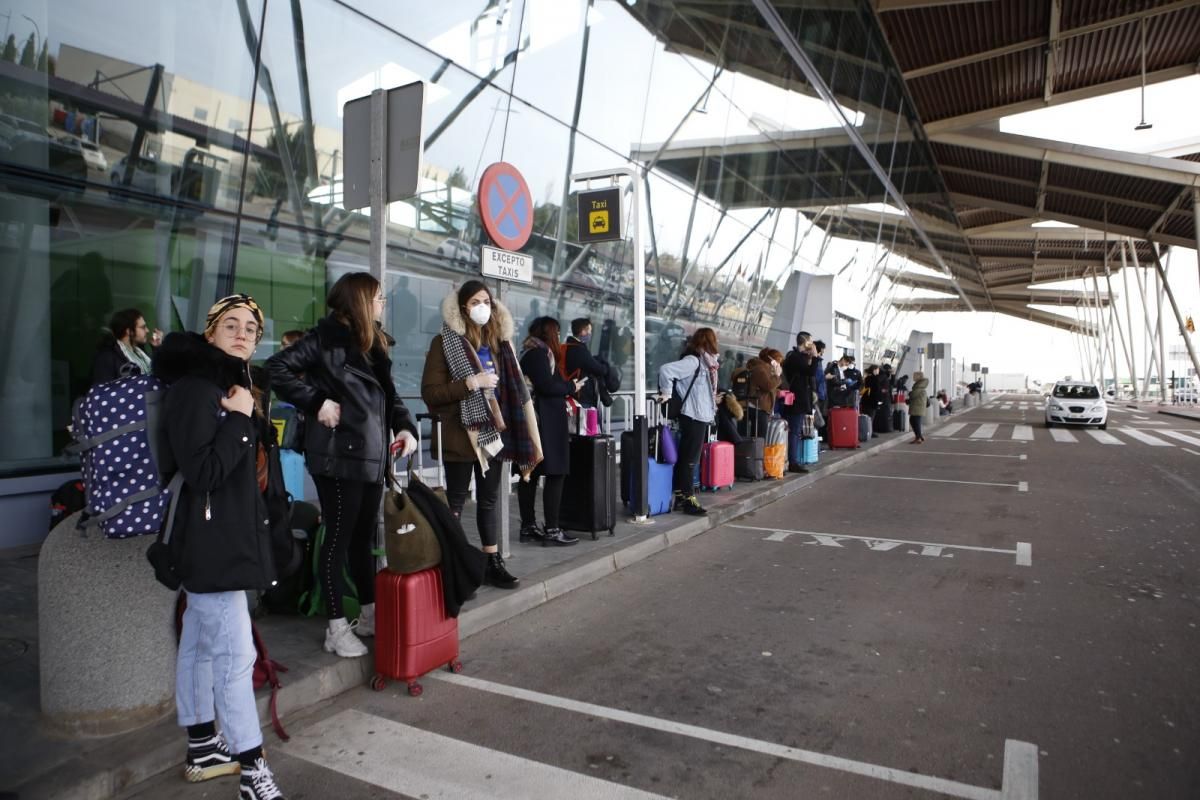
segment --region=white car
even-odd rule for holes
[[[1055,383],[1047,399],[1045,413],[1045,424],[1048,429],[1056,424],[1067,424],[1089,426],[1095,426],[1102,430],[1107,429],[1107,404],[1097,384],[1090,382],[1062,381]]]
[[[448,238],[439,244],[436,249],[437,255],[474,264],[479,264],[480,255],[478,247],[472,245],[461,239]]]

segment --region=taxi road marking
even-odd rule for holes
[[[880,552],[890,551],[902,545],[920,546],[921,550],[907,550],[906,554],[930,557],[954,558],[954,553],[944,553],[945,550],[958,550],[1013,555],[1018,566],[1032,566],[1032,543],[1018,542],[1015,550],[965,545],[956,545],[909,540],[792,530],[752,526],[728,525],[732,529],[748,530],[769,533],[762,541],[782,542],[793,536],[812,537],[801,544],[831,547],[843,547],[842,541],[863,541],[869,550]]]

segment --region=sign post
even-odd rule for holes
[[[497,247],[482,246],[480,263],[483,276],[497,279],[496,300],[503,301],[505,281],[517,281],[529,284],[533,282],[533,256],[517,252],[525,246],[532,233],[533,223],[533,201],[524,177],[516,167],[506,162],[496,162],[487,167],[480,179],[477,194],[478,209],[481,222],[489,238]],[[500,550],[503,557],[510,557],[510,531],[511,475],[503,476],[499,499],[500,531]]]
[[[649,452],[649,441],[646,398],[645,285],[645,266],[640,234],[638,171],[628,167],[618,167],[609,169],[574,174],[571,179],[576,182],[611,179],[615,185],[621,176],[629,179],[628,189],[631,194],[630,217],[632,229],[634,264],[634,293],[633,302],[634,324],[634,405],[635,459],[631,466],[634,483],[631,499],[635,522],[645,523],[649,522],[649,507],[647,493],[648,470],[645,454]],[[581,219],[587,211],[588,226],[580,228],[580,242],[606,241],[612,238],[619,238],[621,186],[603,189],[607,197],[594,197],[602,193],[580,193]],[[604,217],[597,212],[608,211],[606,221],[608,230],[604,232],[593,231],[592,221]],[[593,201],[605,200],[611,204],[602,207],[584,206],[584,198],[593,195]],[[585,229],[589,231],[589,235],[603,238],[583,238]],[[611,202],[615,192],[615,209]]]

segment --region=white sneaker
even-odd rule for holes
[[[355,632],[358,637],[373,637],[375,634],[375,603],[362,605]]]
[[[357,620],[353,623],[349,623],[344,617],[329,621],[324,644],[324,651],[348,658],[359,657],[367,654],[368,649],[354,633],[354,629],[357,625]]]

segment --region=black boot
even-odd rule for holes
[[[543,541],[545,537],[545,533],[543,529],[534,522],[529,524],[522,524],[519,534],[519,541],[523,543],[531,542],[538,543]]]
[[[519,583],[519,579],[510,574],[507,570],[503,559],[499,552],[489,553],[484,576],[484,582],[497,588],[504,589],[515,589]]]
[[[564,546],[573,545],[578,543],[579,539],[568,534],[560,528],[547,528],[542,542],[543,546],[551,546],[549,545]]]

